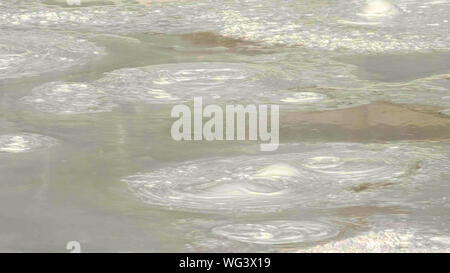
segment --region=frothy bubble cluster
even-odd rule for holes
[[[13,5],[0,11],[0,24],[10,27],[51,27],[59,29],[71,29],[112,33],[133,33],[142,32],[165,33],[187,33],[207,31],[254,41],[261,41],[269,45],[277,45],[300,46],[304,48],[329,50],[336,53],[345,52],[369,52],[374,53],[400,51],[411,51],[448,48],[448,27],[447,12],[449,3],[445,1],[436,1],[425,4],[421,1],[402,1],[394,5],[391,1],[381,0],[361,1],[357,0],[332,2],[325,4],[312,1],[299,2],[271,0],[256,4],[252,1],[240,1],[228,3],[225,10],[221,0],[206,1],[160,2],[150,1],[146,7],[134,1],[117,1],[112,4],[106,1],[100,10],[97,5],[62,7],[53,5],[29,4],[26,9],[18,9]]]
[[[371,53],[427,50],[431,48],[448,48],[448,37],[446,33],[448,28],[444,7],[448,8],[449,2],[442,2],[438,5],[423,7],[423,1],[409,1],[397,6],[386,0],[372,0],[367,3],[363,1],[339,1],[334,3],[320,4],[307,1],[304,5],[294,2],[285,1],[281,4],[277,1],[269,1],[256,7],[250,1],[248,9],[243,7],[222,11],[224,27],[220,32],[227,35],[265,42],[269,44],[280,45],[299,46],[305,48],[331,50],[335,53],[350,52]]]
[[[4,135],[0,135],[0,153],[20,153],[33,151],[45,149],[49,148],[57,144],[59,142],[55,139],[50,137],[37,134],[6,134]]]

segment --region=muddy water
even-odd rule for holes
[[[450,68],[448,60],[448,1],[377,1],[366,5],[364,1],[230,1],[226,7],[219,1],[81,1],[81,5],[71,5],[66,1],[7,1],[0,3],[0,226],[0,251],[65,252],[67,241],[79,241],[83,251],[95,252],[162,251],[260,251],[295,252],[356,251],[373,252],[450,251],[449,172],[450,154]],[[183,103],[191,105],[193,96],[202,96],[205,103],[226,104],[272,103],[280,105],[280,148],[270,153],[260,152],[258,143],[250,141],[175,142],[170,135],[172,105]]]

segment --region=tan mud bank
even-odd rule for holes
[[[361,142],[377,142],[407,140],[416,141],[437,140],[441,141],[450,139],[450,118],[445,115],[439,113],[438,110],[428,106],[418,106],[395,104],[384,102],[376,102],[352,108],[329,111],[324,111],[305,113],[290,113],[280,117],[280,135],[283,140],[291,141],[292,140],[308,139],[338,141]]]

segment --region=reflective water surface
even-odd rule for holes
[[[64,0],[3,0],[0,7],[0,252],[66,252],[67,241],[78,241],[85,252],[273,251],[278,252],[450,252],[450,106],[449,1],[383,0],[355,1],[315,1],[235,0],[226,2],[213,0],[168,1],[82,0],[80,6]],[[261,152],[256,141],[174,141],[170,135],[172,106],[182,103],[192,105],[193,96],[202,96],[205,104],[280,104],[280,148],[274,152]]]

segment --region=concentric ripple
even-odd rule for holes
[[[238,99],[253,90],[268,90],[267,86],[270,82],[269,75],[262,73],[250,65],[237,63],[182,63],[178,64],[157,65],[138,68],[130,68],[117,70],[109,74],[95,83],[99,86],[103,87],[109,94],[119,100],[142,101],[152,103],[166,103],[174,101],[184,101],[191,100],[195,96],[202,96],[204,100],[216,100],[223,97],[228,98]]]
[[[59,142],[55,139],[50,137],[37,134],[8,134],[4,135],[0,135],[0,153],[20,153],[33,151],[45,149],[49,148],[57,144]]]
[[[319,241],[335,237],[339,232],[331,226],[319,222],[299,221],[270,221],[254,224],[232,224],[213,228],[212,233],[217,236],[222,236],[228,239],[235,240],[241,242],[259,244],[284,244],[301,243]]]
[[[95,87],[88,84],[78,83],[71,83],[53,82],[34,88],[33,91],[33,95],[24,97],[20,100],[24,104],[32,105],[40,111],[49,113],[66,114],[75,114],[88,113],[107,112],[111,111],[115,106],[115,104],[109,101],[106,95],[100,90]]]
[[[18,78],[26,76],[33,76],[48,72],[65,70],[71,67],[84,64],[94,57],[103,54],[103,49],[86,40],[74,37],[53,32],[51,33],[43,31],[20,31],[2,30],[0,33],[0,79]]]
[[[164,168],[146,173],[140,173],[124,178],[130,189],[143,201],[149,204],[173,209],[211,212],[218,211],[266,212],[298,207],[320,207],[335,206],[341,203],[363,202],[368,200],[359,200],[357,195],[351,193],[349,187],[361,184],[386,182],[395,184],[405,180],[411,180],[419,173],[426,172],[426,160],[432,158],[423,156],[429,151],[423,151],[401,147],[385,145],[327,144],[328,145],[296,146],[291,149],[300,151],[272,155],[250,156],[242,156],[228,159],[202,160],[189,162],[176,166]]]

